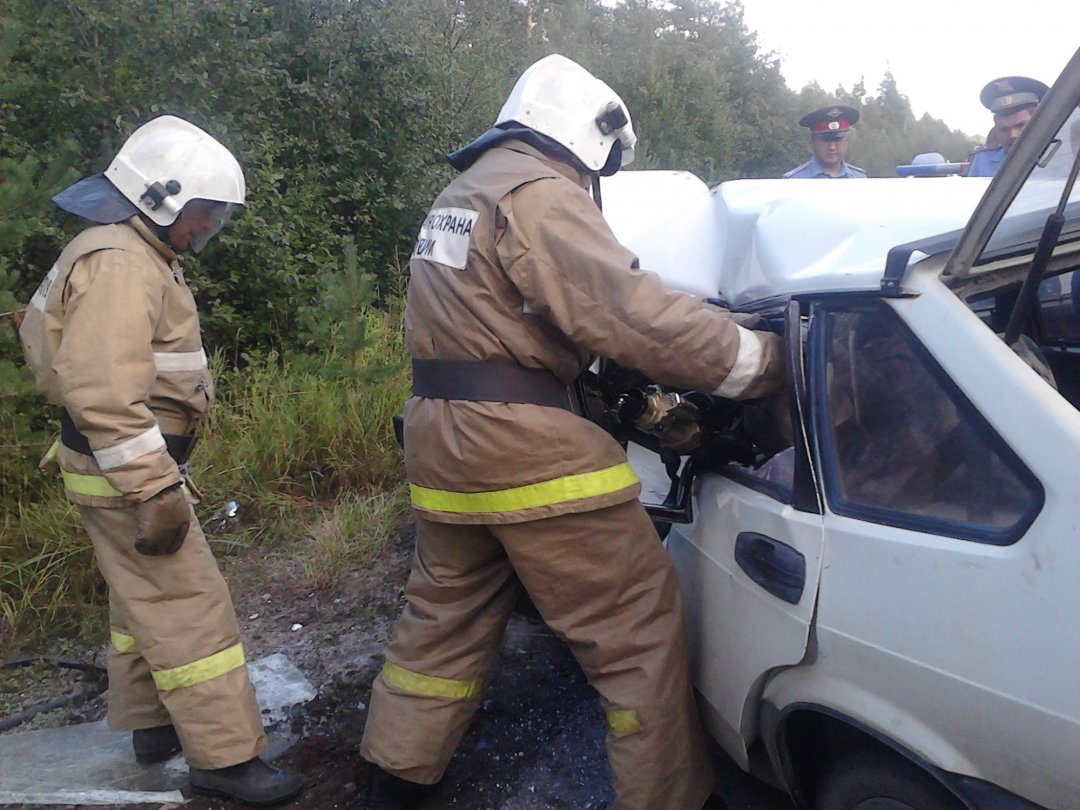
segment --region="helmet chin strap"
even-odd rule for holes
[[[157,224],[142,212],[138,212],[140,219],[152,234],[165,244],[171,246],[169,239],[169,230],[170,226],[165,226]]]
[[[598,207],[602,212],[602,201],[600,189],[600,178],[613,175],[620,170],[622,162],[622,144],[620,140],[616,139],[612,145],[605,165],[595,172],[591,172],[592,195],[594,200]]]

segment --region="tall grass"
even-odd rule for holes
[[[104,585],[94,567],[92,550],[83,530],[75,507],[68,503],[57,485],[39,502],[21,505],[14,511],[5,513],[0,528],[0,657],[9,646],[17,631],[50,628],[59,633],[70,634],[79,632],[82,625],[98,610],[94,607],[105,598]]]
[[[394,441],[391,419],[401,409],[410,387],[399,321],[391,314],[372,310],[363,315],[369,322],[369,344],[360,352],[361,373],[344,371],[336,350],[303,362],[272,357],[242,371],[219,376],[228,407],[215,408],[204,426],[196,460],[198,482],[223,494],[231,492],[263,497],[279,495],[317,499],[335,496],[344,491],[375,492],[399,483],[401,474],[401,454]]]
[[[330,585],[344,569],[362,564],[391,538],[407,506],[401,452],[394,440],[391,420],[408,395],[409,380],[398,307],[388,312],[365,308],[367,338],[355,356],[343,358],[337,348],[312,358],[264,358],[241,370],[224,370],[220,355],[213,360],[220,398],[203,426],[193,461],[194,479],[205,497],[198,510],[216,550],[227,553],[255,543],[271,554],[288,556],[303,579],[315,587]],[[39,479],[33,498],[24,500],[0,520],[0,647],[71,633],[103,612],[107,594],[92,561],[92,552],[75,510],[64,498],[58,479],[35,472]],[[240,529],[217,536],[213,516],[227,500],[240,502]]]
[[[301,569],[306,582],[313,588],[332,586],[341,572],[362,566],[375,554],[388,545],[396,536],[400,521],[408,506],[408,500],[404,495],[404,488],[398,487],[392,490],[367,496],[356,493],[345,495],[323,510],[318,520],[311,523],[308,533],[308,551],[300,560]]]

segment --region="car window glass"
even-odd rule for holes
[[[994,542],[1025,519],[1038,504],[1042,490],[984,420],[969,405],[887,307],[867,311],[829,312],[825,361],[827,448],[831,456],[827,487],[836,512],[907,527]]]
[[[1037,349],[1034,356],[1025,351],[1018,351],[1019,355],[1041,375],[1047,378],[1053,387],[1075,407],[1080,408],[1080,270],[1074,270],[1045,279],[1039,284],[1038,305],[1024,333]],[[1008,287],[981,294],[968,300],[968,305],[985,324],[1000,336],[1005,331],[1009,316],[1016,305],[1021,285],[1015,284]]]
[[[1080,158],[1080,108],[1077,108],[1063,124],[1048,148],[1044,163],[1035,167],[1015,196],[984,249],[984,253],[992,254],[997,250],[1024,243],[1033,243],[1038,239],[1047,217],[1059,203],[1072,165]],[[1076,234],[1080,226],[1080,182],[1070,189],[1062,239]]]
[[[1080,347],[1080,272],[1074,271],[1042,281],[1039,290],[1039,316],[1042,345]]]

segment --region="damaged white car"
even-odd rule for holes
[[[626,172],[604,181],[604,210],[617,235],[670,284],[759,315],[787,338],[791,428],[784,429],[767,410],[658,388],[634,372],[603,364],[595,381],[608,404],[607,418],[631,445],[631,461],[658,490],[650,511],[670,529],[665,539],[684,588],[694,650],[693,671],[710,735],[739,765],[786,790],[798,806],[829,810],[1080,809],[1080,277],[1080,193],[1076,181],[1080,148],[1080,57],[1077,52],[994,178],[902,178],[860,181],[733,181],[711,190],[686,173]]]

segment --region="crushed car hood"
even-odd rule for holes
[[[723,183],[710,190],[699,178],[687,172],[625,171],[602,181],[604,213],[616,236],[639,256],[641,267],[658,273],[670,286],[707,297],[721,296],[733,307],[747,307],[758,301],[812,292],[878,290],[889,251],[893,246],[963,228],[989,184],[988,178],[893,178],[832,182],[825,180],[739,180]]]

